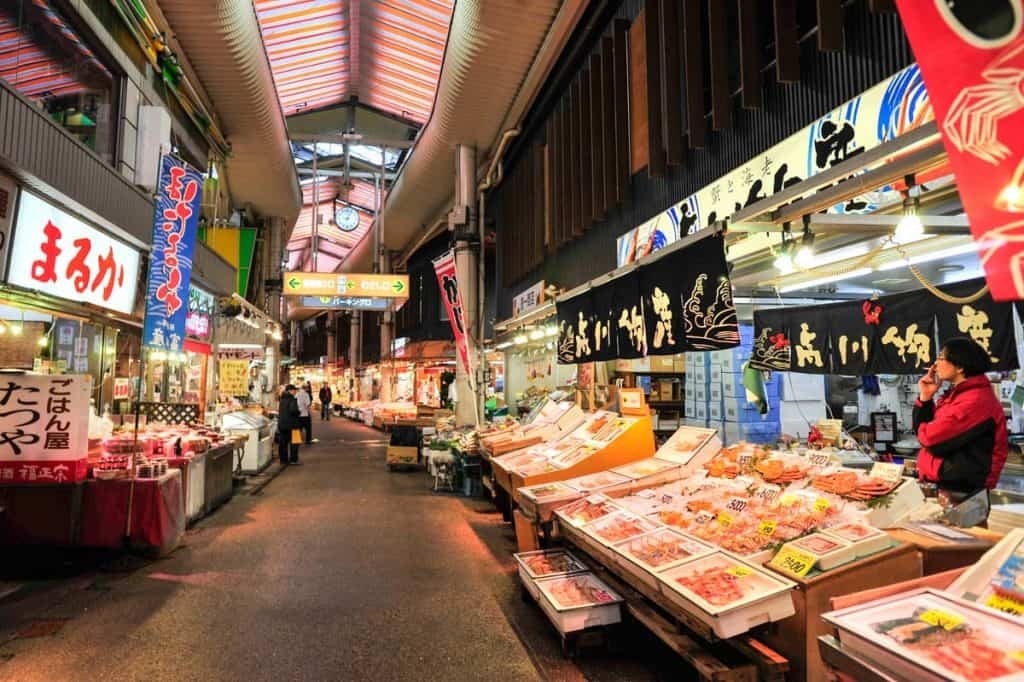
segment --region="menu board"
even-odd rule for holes
[[[249,362],[244,360],[219,359],[219,390],[222,395],[241,396],[249,395],[248,383],[248,370]]]

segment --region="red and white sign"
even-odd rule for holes
[[[454,251],[450,250],[433,262],[443,300],[447,311],[452,328],[457,352],[467,374],[472,377],[472,368],[469,352],[465,308],[458,284]]]
[[[208,314],[196,312],[188,312],[186,319],[186,334],[198,338],[209,338],[210,334],[210,317]]]
[[[52,205],[33,194],[23,191],[20,199],[7,280],[12,284],[72,301],[91,304],[126,314],[132,313],[135,307],[140,261],[139,251]]]
[[[0,483],[69,483],[84,479],[87,471],[88,443],[88,418],[91,377],[79,375],[7,375],[0,378]]]
[[[918,61],[957,181],[993,298],[1000,301],[1024,299],[1024,29],[1024,5],[1021,0],[972,0],[958,4],[941,0],[895,0],[911,45]]]
[[[114,380],[114,387],[113,400],[122,400],[129,399],[131,395],[131,379],[128,377],[116,377]]]

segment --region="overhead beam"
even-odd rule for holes
[[[887,234],[892,232],[903,218],[902,214],[868,215],[825,214],[817,213],[810,216],[809,226],[817,234],[837,233],[842,234]],[[918,214],[926,234],[937,235],[970,235],[969,221],[966,216],[940,216]],[[781,233],[786,229],[783,224],[774,222],[755,222],[729,224],[728,233]]]
[[[411,149],[414,145],[416,140],[404,140],[368,137],[348,134],[312,134],[294,133],[289,136],[291,141],[308,143],[351,144],[371,146],[392,149]]]
[[[308,176],[312,176],[317,175],[331,177],[343,177],[346,175],[344,171],[329,169],[319,169],[315,172],[310,168],[303,168],[301,167],[296,169],[299,175]],[[361,179],[373,179],[378,177],[379,173],[367,171],[357,171],[353,170],[348,173],[350,178]],[[397,173],[389,172],[384,175],[385,179],[393,181],[397,178]]]

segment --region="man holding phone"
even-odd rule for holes
[[[951,338],[943,345],[936,362],[918,383],[919,393],[913,412],[913,424],[922,447],[919,453],[917,465],[921,479],[936,483],[957,502],[981,490],[995,488],[1008,454],[1008,429],[1003,409],[985,373],[991,366],[989,355],[980,345],[966,337]],[[950,383],[950,389],[936,401],[935,396],[942,384]]]

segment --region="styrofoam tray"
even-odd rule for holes
[[[564,481],[566,485],[584,494],[587,494],[626,483],[632,480],[627,477],[611,471],[604,471],[580,477]]]
[[[679,471],[679,465],[675,463],[662,460],[651,457],[610,469],[612,472],[620,474],[634,480],[645,480],[668,471]]]
[[[580,496],[579,492],[567,486],[560,482],[551,482],[518,488],[517,492],[528,500],[536,504],[549,504],[556,503],[560,501],[568,501],[576,499]]]
[[[657,573],[661,582],[659,587],[665,596],[709,625],[718,636],[725,638],[734,637],[766,622],[773,622],[793,615],[795,611],[790,591],[795,587],[795,583],[765,571],[730,554],[719,551],[709,555]],[[710,589],[700,593],[680,583],[680,579],[691,578],[701,574],[708,575]],[[713,586],[716,581],[735,591],[735,598],[729,599],[729,593],[722,588]],[[713,604],[709,599],[719,599]]]
[[[567,550],[561,549],[555,550],[542,550],[513,554],[518,566],[519,575],[525,589],[535,599],[539,599],[539,589],[536,580],[587,572],[590,570]],[[542,567],[538,560],[545,560],[548,564]]]
[[[621,608],[622,598],[590,572],[567,576],[538,580],[537,585],[540,595],[540,602],[542,609],[559,631],[563,633],[572,632],[592,627],[617,623],[621,621]],[[559,591],[568,585],[578,586],[591,592],[595,598],[581,603],[567,603]]]
[[[614,545],[613,549],[616,553],[617,564],[650,586],[657,588],[659,580],[655,573],[713,553],[717,549],[701,541],[666,527],[662,527]]]
[[[824,614],[823,619],[837,628],[844,647],[891,670],[903,679],[965,682],[983,679],[1007,681],[1024,679],[1024,661],[1013,654],[1024,650],[1024,627],[1019,621],[941,592],[929,589],[918,589],[890,597]]]
[[[849,543],[853,547],[856,559],[888,549],[892,543],[890,536],[885,532],[861,523],[850,522],[822,530],[821,532],[831,537],[837,538]]]
[[[650,520],[625,511],[619,512],[605,516],[584,526],[583,531],[597,542],[606,546],[610,546],[641,534],[655,530],[658,526]]]
[[[582,526],[610,514],[622,511],[610,498],[598,493],[595,493],[583,499],[570,503],[555,510],[555,513],[563,523],[575,526]]]
[[[683,466],[687,466],[695,456],[706,448],[713,450],[712,455],[722,448],[719,440],[716,448],[712,446],[717,438],[717,430],[683,426],[676,431],[657,451],[654,456],[659,459],[671,462]]]
[[[787,546],[791,546],[816,558],[816,565],[821,571],[826,571],[853,560],[856,558],[856,552],[853,546],[843,539],[816,532],[786,543]]]

